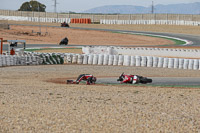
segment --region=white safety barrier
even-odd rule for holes
[[[158,62],[158,67],[161,68],[163,67],[164,58],[163,57],[159,57]]]
[[[84,54],[86,55],[83,55],[83,63],[84,65],[88,64],[88,55]]]
[[[163,64],[163,68],[168,68],[168,64],[169,60],[168,58],[164,58]]]
[[[109,55],[107,54],[104,55],[103,65],[108,65],[109,57]]]
[[[104,57],[103,53],[102,55],[101,53],[98,58],[98,65],[103,65]]]
[[[158,57],[153,57],[153,67],[157,67],[158,65]]]
[[[109,55],[108,65],[113,65],[114,57],[113,55]]]
[[[147,58],[147,67],[152,67],[153,65],[153,57],[149,56]]]
[[[115,66],[118,65],[119,57],[119,55],[114,55],[113,65]]]
[[[199,60],[197,59],[194,60],[194,64],[193,68],[194,70],[198,70],[199,66]]]
[[[141,66],[141,56],[135,56],[136,60],[136,66],[139,67]]]
[[[83,55],[78,54],[77,64],[83,64]]]
[[[189,60],[188,59],[184,59],[183,68],[184,69],[188,69]]]
[[[78,57],[75,53],[72,57],[72,64],[76,64],[77,62]]]
[[[153,57],[151,56],[138,56],[140,55],[133,56],[125,55],[121,55],[95,54],[76,54],[70,53],[66,54],[60,53],[57,54],[53,53],[27,53],[29,52],[25,53],[21,56],[14,55],[16,56],[8,55],[0,55],[0,67],[8,66],[25,65],[33,65],[54,64],[74,64],[95,65],[109,65],[120,66],[143,67],[152,67],[165,68],[169,68],[195,70],[200,70],[200,59],[194,59],[174,58]]]
[[[93,63],[91,64],[96,65],[98,64],[98,55],[96,53],[93,57]]]
[[[114,50],[113,52],[113,47],[103,46],[92,46],[94,47],[90,46],[84,46],[86,47],[82,47],[82,53],[87,54],[110,54],[108,55],[113,54],[115,54]]]
[[[179,60],[180,59],[176,58],[174,60],[174,68],[177,69],[178,69],[179,65]]]
[[[174,68],[174,58],[169,58],[168,63],[168,68]]]
[[[96,46],[92,46],[94,47],[84,47],[82,48],[82,52],[88,54],[107,54],[111,53],[113,55],[126,55],[133,56],[137,55],[144,56],[164,57],[168,57],[185,58],[200,58],[200,50],[194,49],[182,49],[164,48],[149,48],[139,47],[133,48],[117,47],[111,46],[113,47],[100,46],[102,47]],[[190,42],[186,40],[182,40],[187,42],[184,43],[189,44]]]
[[[131,56],[131,62],[130,66],[136,66],[136,61],[135,56]]]
[[[200,24],[200,22],[198,21],[193,21],[177,20],[113,20],[101,19],[100,22],[100,24],[130,24],[141,25],[139,24],[146,25],[186,25],[195,26],[199,26]]]
[[[193,69],[194,64],[194,60],[193,59],[189,59],[188,69],[191,69],[189,70]]]
[[[200,60],[199,60],[199,65],[200,65]],[[200,66],[199,66],[199,70],[200,70]]]
[[[119,55],[119,59],[118,64],[119,66],[123,65],[124,60],[124,56],[123,55]]]
[[[147,63],[147,61],[148,57],[142,56],[141,59],[142,57],[141,65],[142,67],[146,67],[147,66],[148,67],[149,63],[148,65],[149,61],[149,59]]]
[[[179,59],[179,69],[183,69],[184,61],[184,59]]]
[[[65,63],[72,63],[72,58],[70,54],[66,54],[68,55],[65,55],[64,62]],[[45,59],[45,61],[46,61],[46,60]]]
[[[69,18],[49,18],[35,17],[29,17],[15,16],[4,16],[0,15],[0,20],[8,20],[19,21],[23,21],[38,22],[45,22],[56,23],[60,23],[64,22],[69,23],[71,22],[71,19]]]
[[[126,66],[130,66],[131,60],[131,56],[127,55],[124,55],[124,61],[123,65]]]
[[[91,53],[88,58],[88,64],[92,65],[91,64],[93,63],[93,55]]]

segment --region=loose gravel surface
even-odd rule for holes
[[[59,79],[75,79],[80,73],[91,73],[98,77],[112,77],[119,76],[121,72],[132,73],[149,77],[185,77],[189,76],[196,77],[200,76],[200,71],[167,69],[159,68],[125,67],[98,66],[82,65],[51,65],[49,66],[29,66],[7,67],[0,68],[1,73],[0,74],[0,132],[6,132],[10,133],[17,132],[175,132],[196,133],[200,132],[200,89],[184,88],[151,87],[131,86],[93,85],[88,85],[82,84],[78,85],[60,84],[51,82]]]
[[[104,31],[84,30],[74,29],[70,29],[57,27],[41,27],[41,29],[42,35],[40,36],[36,33],[34,33],[39,31],[40,27],[36,26],[10,26],[10,30],[4,30],[0,29],[0,36],[5,40],[16,40],[14,39],[21,40],[26,40],[27,45],[30,44],[59,44],[62,39],[66,37],[69,39],[69,44],[88,45],[113,45],[117,46],[122,45],[130,45],[128,46],[139,45],[167,45],[174,44],[174,42],[169,40],[160,38],[144,36],[136,35],[125,34],[113,33]]]
[[[6,67],[0,68],[0,132],[4,133],[23,132],[61,132],[65,133],[78,132],[131,132],[165,132],[196,133],[200,133],[200,88],[178,88],[161,87],[139,86],[105,85],[84,85],[86,84],[73,85],[65,84],[65,79],[76,79],[79,74],[90,73],[100,78],[117,77],[123,72],[131,74],[136,74],[148,77],[200,77],[200,71],[157,68],[136,67],[104,66],[74,65],[49,65],[47,66],[26,66]],[[69,25],[76,27],[105,28],[127,30],[131,30],[180,33],[200,35],[199,27],[177,26],[155,26],[117,25],[113,26],[109,25]],[[49,37],[41,36],[31,36],[30,31],[22,32],[23,27],[20,31],[15,31],[18,35],[13,32],[9,33],[0,31],[1,35],[5,38],[9,39],[14,37],[22,39],[29,39],[30,42],[36,42],[40,44],[43,42],[49,42],[49,44],[53,44],[65,36],[51,37],[56,32],[50,33]],[[80,38],[81,33],[83,36],[86,31],[82,32],[77,30],[70,30],[70,34],[73,31],[80,34],[73,37],[76,42],[86,42],[89,33],[88,31],[84,38]],[[132,36],[121,37],[123,43],[128,40],[133,40]],[[112,35],[105,41],[110,44],[108,41],[114,39]],[[97,33],[93,33],[94,41],[89,41],[94,43]],[[100,42],[101,38],[97,38],[95,42]],[[43,34],[47,29],[42,29]],[[35,31],[40,30],[36,26]],[[61,33],[66,33],[62,29]],[[28,24],[33,24],[29,22]]]

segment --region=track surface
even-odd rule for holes
[[[200,86],[200,78],[196,78],[195,76],[195,78],[189,77],[185,78],[187,77],[147,77],[150,78],[154,81],[148,85],[162,85],[177,86]],[[114,77],[112,78],[99,78],[97,79],[97,83],[110,84],[119,84],[119,82],[117,82],[117,78],[119,77],[114,78]]]

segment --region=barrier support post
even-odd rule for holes
[[[0,54],[4,53],[3,52],[3,38],[0,38],[1,42],[1,49]]]

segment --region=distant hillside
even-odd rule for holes
[[[130,5],[106,5],[108,6],[103,6],[90,9],[83,12],[84,13],[94,13],[111,14],[116,14],[114,13],[121,14],[144,14],[151,13],[151,7],[136,6]],[[194,2],[196,3],[183,4],[179,4],[161,5],[155,5],[154,8],[155,8],[154,11],[156,13],[163,13],[180,14],[200,14],[200,2]]]

